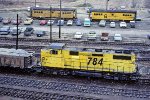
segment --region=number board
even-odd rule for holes
[[[91,65],[89,64],[96,65],[102,65],[103,63],[103,58],[99,57],[101,58],[92,57],[88,57],[87,65]]]

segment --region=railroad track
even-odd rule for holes
[[[27,89],[28,88],[33,89],[31,90],[37,89],[41,89],[45,91],[57,91],[65,93],[65,92],[76,93],[80,95],[95,95],[95,97],[98,96],[102,95],[111,96],[117,96],[128,97],[144,99],[150,99],[150,90],[130,89],[132,88],[118,88],[110,86],[91,85],[87,84],[82,84],[61,82],[53,81],[53,82],[38,80],[32,79],[20,78],[12,77],[8,77],[0,76],[0,94],[2,94],[6,96],[14,96],[11,94],[17,95],[17,97],[21,96],[27,92],[27,95],[30,95],[28,96],[24,96],[27,97],[31,96],[29,99],[33,97],[32,96],[33,93],[33,96],[39,95],[41,96],[39,97],[44,97],[40,95],[45,95],[43,93],[35,91],[17,90],[19,89],[14,90],[11,88],[10,90],[9,86],[14,87],[23,87]],[[5,87],[3,86],[7,86],[7,88]],[[16,93],[13,92],[17,91],[16,92]]]
[[[150,57],[139,57],[141,58],[137,58],[136,61],[150,61]]]
[[[136,42],[137,41],[133,42],[120,42],[108,41],[109,42],[102,41],[95,41],[81,40],[74,40],[60,39],[56,39],[51,42],[63,43],[61,42],[66,43],[70,43],[75,45],[76,43],[76,45],[80,44],[84,44],[91,45],[89,44],[94,45],[100,45],[98,46],[105,45],[121,45],[136,46],[140,46],[149,47],[150,45],[150,43]],[[39,41],[44,43],[45,42],[50,43],[50,40],[49,39],[45,39],[41,38],[40,39],[38,38],[32,39],[34,38],[19,38],[19,41],[24,42],[39,42]],[[0,37],[0,40],[3,41],[16,41],[16,38],[12,37]]]
[[[135,45],[133,48],[133,45],[131,50],[130,47],[132,46],[127,46],[127,45],[123,47],[119,46],[110,46],[106,45],[106,46],[98,44],[97,45],[93,44],[88,44],[80,43],[82,44],[74,43],[70,42],[72,43],[69,43],[65,44],[69,47],[73,47],[84,48],[82,47],[89,48],[94,48],[109,49],[117,49],[115,50],[120,49],[124,49],[122,50],[127,49],[128,49],[135,52],[143,53],[147,54],[145,53],[150,53],[150,50],[146,50],[148,49],[143,47],[138,47],[138,49],[132,49],[137,47]],[[19,47],[22,49],[28,49],[26,48],[31,49],[29,48],[37,49],[41,49],[49,46],[49,43],[44,43],[36,42],[38,43],[30,42],[21,42],[20,44],[19,42]],[[0,42],[0,47],[3,48],[3,47],[6,48],[4,47],[9,48],[15,48],[16,44],[15,42],[13,43],[12,41],[8,42],[4,41],[6,42]]]
[[[97,99],[85,97],[80,95],[68,95],[61,93],[52,93],[54,92],[50,93],[51,92],[38,91],[38,89],[32,89],[34,90],[28,89],[28,90],[24,88],[25,89],[19,88],[13,88],[9,86],[0,86],[0,95],[3,96],[8,96],[12,97],[25,99],[28,100],[67,100],[65,99],[70,100],[88,100],[86,99],[91,100],[95,100]]]

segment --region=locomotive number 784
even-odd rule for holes
[[[103,63],[103,58],[99,59],[97,58],[93,58],[89,57],[88,60],[88,64],[87,62],[88,66],[91,62],[93,65],[101,64],[100,65],[104,64]]]

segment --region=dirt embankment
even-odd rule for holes
[[[122,6],[124,6],[128,8],[143,8],[147,7],[150,8],[150,0],[109,0],[108,4],[110,8],[116,8]],[[62,1],[62,5],[68,7],[78,7],[78,5],[82,4],[87,3],[91,4],[94,8],[101,8],[101,9],[105,8],[106,4],[106,0],[61,0]],[[34,6],[35,4],[35,0],[0,0],[0,8],[6,7],[10,6],[8,7],[23,7]],[[40,0],[36,0],[36,4],[40,5],[41,6],[46,6],[51,4],[52,5],[56,6],[57,5],[58,7],[60,0]]]

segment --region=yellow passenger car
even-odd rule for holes
[[[136,11],[126,10],[105,10],[95,9],[91,9],[89,15],[89,17],[93,20],[111,20],[116,21],[114,20],[121,21],[131,21],[136,20],[136,16],[137,12]]]
[[[41,65],[44,67],[48,68],[63,69],[68,69],[74,71],[84,71],[98,73],[104,72],[107,73],[117,73],[128,74],[132,74],[137,72],[137,67],[135,61],[135,54],[127,50],[106,50],[90,48],[73,48],[65,46],[65,44],[61,43],[52,43],[48,49],[42,49],[41,52]]]
[[[42,8],[38,7],[34,7],[32,8],[31,9],[31,15],[29,15],[33,18],[51,18],[49,17],[54,18],[60,18],[60,8],[50,8],[52,9],[48,8]],[[62,8],[61,11],[61,18],[64,19],[73,19],[77,17],[77,14],[76,9],[70,8]]]

